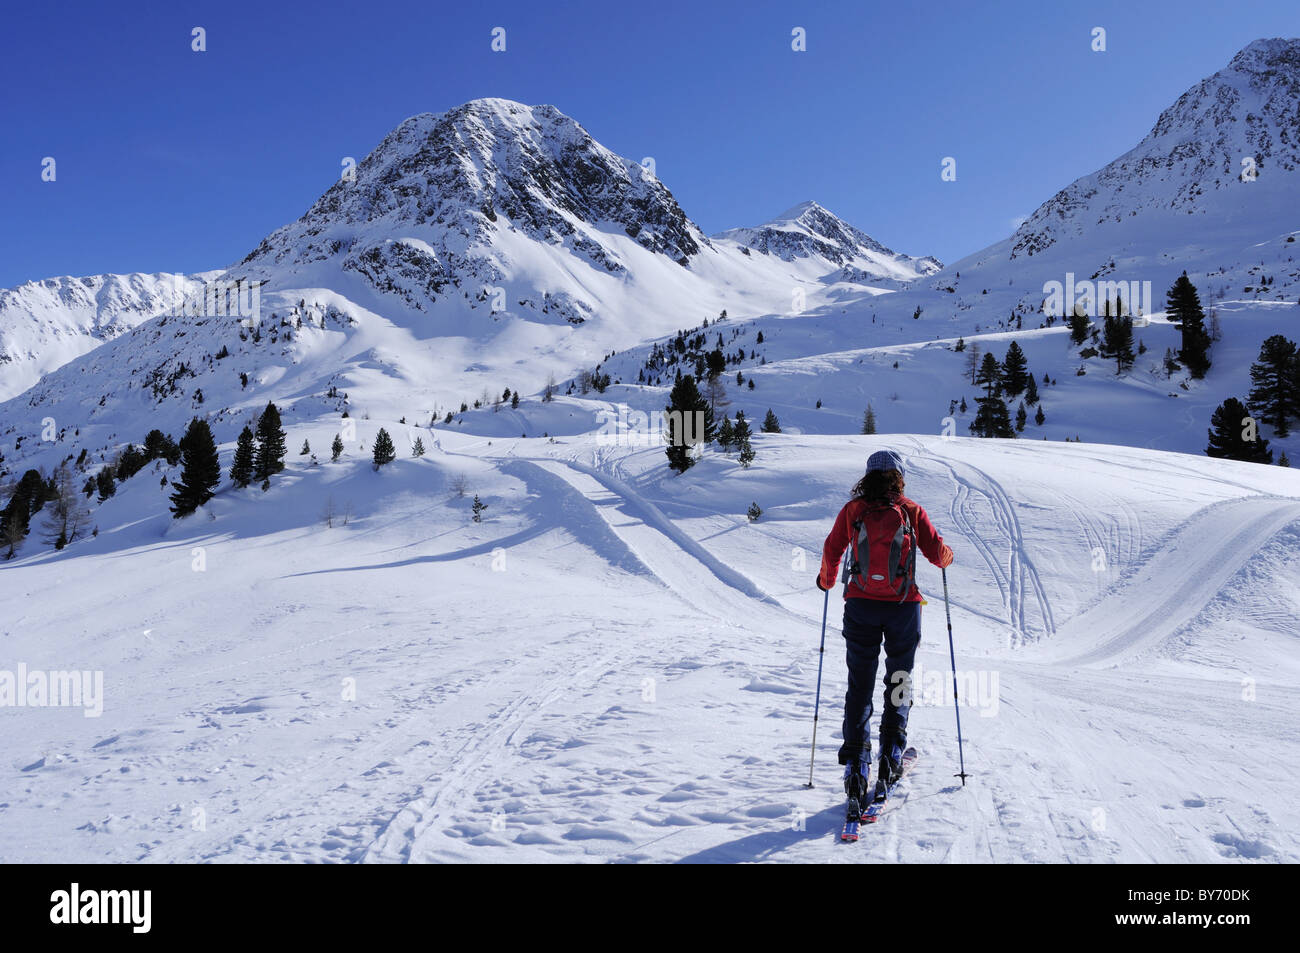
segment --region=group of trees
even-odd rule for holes
[[[1252,388],[1246,401],[1234,397],[1226,399],[1212,414],[1205,454],[1214,457],[1262,463],[1273,463],[1273,453],[1258,426],[1262,423],[1271,424],[1277,437],[1288,437],[1292,420],[1300,416],[1300,350],[1295,342],[1278,333],[1265,339],[1250,372]],[[1279,462],[1286,466],[1290,464],[1284,453]]]
[[[174,482],[170,499],[173,516],[179,519],[192,513],[212,498],[222,478],[216,443],[207,420],[194,417],[179,444],[180,478]],[[238,438],[229,476],[235,488],[244,488],[257,481],[263,490],[269,489],[271,477],[285,469],[286,439],[278,409],[272,401],[267,406],[259,417],[255,428],[245,425]]]
[[[738,460],[746,470],[752,463],[756,455],[751,444],[752,431],[742,409],[737,410],[734,424],[725,415],[717,434],[717,441],[723,452],[730,452],[734,447],[738,452]]]
[[[5,559],[13,558],[17,548],[28,534],[32,517],[44,507],[47,501],[56,495],[57,489],[53,478],[48,479],[35,469],[28,469],[16,484],[8,502],[0,513],[0,541],[6,548]]]
[[[69,464],[70,457],[48,478],[35,469],[28,470],[15,486],[9,500],[0,512],[0,545],[5,548],[4,558],[11,558],[30,532],[32,516],[47,509],[44,525],[46,541],[60,549],[84,535],[90,520],[90,508],[78,497],[73,469],[85,470],[87,454],[84,449],[72,468]],[[130,443],[85,480],[80,494],[88,499],[95,495],[101,504],[115,495],[119,484],[133,476],[154,460],[161,459],[173,466],[180,460],[181,447],[159,429],[153,429],[147,435],[141,447]]]
[[[752,430],[743,410],[738,410],[733,421],[724,414],[720,426],[716,423],[715,410],[716,399],[712,401],[700,392],[693,375],[686,374],[674,386],[670,394],[670,405],[665,409],[667,447],[666,452],[670,468],[683,473],[695,463],[690,453],[695,446],[705,445],[716,440],[723,451],[737,450],[739,462],[747,469],[756,457],[751,441]],[[764,432],[780,432],[779,424],[773,412],[769,409],[762,428]]]
[[[396,460],[396,449],[393,439],[386,429],[381,427],[377,433],[371,459],[375,470]],[[412,445],[412,457],[422,457],[427,452],[422,437],[417,435]],[[337,434],[332,449],[332,459],[336,461],[343,450],[341,438]]]
[[[684,375],[684,370],[699,381],[725,371],[728,366],[738,365],[747,360],[767,363],[752,347],[748,352],[740,345],[734,352],[728,349],[744,332],[744,327],[732,327],[729,338],[719,331],[711,349],[707,329],[711,324],[706,318],[700,327],[676,332],[676,336],[665,343],[653,345],[644,364],[638,372],[638,382],[652,387],[662,383],[664,373],[674,370],[674,383],[679,382]],[[738,377],[736,384],[754,389],[752,377],[747,381]],[[762,345],[765,341],[763,332],[759,330],[754,341],[755,345]],[[726,321],[724,311],[714,324]]]
[[[999,362],[992,353],[985,353],[975,377],[975,383],[984,388],[984,395],[976,398],[979,408],[970,426],[971,433],[980,437],[1010,438],[1025,429],[1028,417],[1027,406],[1038,405],[1034,420],[1040,427],[1046,419],[1039,398],[1036,379],[1029,371],[1026,357],[1017,342],[1012,341],[1003,361]],[[1016,398],[1022,396],[1013,425],[1005,397]]]
[[[256,422],[256,430],[246,424],[237,440],[234,458],[230,472],[230,477],[235,487],[243,489],[255,481],[267,490],[272,476],[284,470],[284,458],[286,454],[286,436],[281,426],[281,419],[278,409],[272,401],[267,406]],[[207,439],[211,440],[211,434],[208,430]],[[203,450],[206,455],[206,443]],[[201,430],[198,436],[202,439]]]

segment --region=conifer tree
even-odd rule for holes
[[[1012,341],[1005,356],[1002,366],[1002,382],[1004,391],[1010,396],[1015,397],[1022,393],[1028,385],[1029,375],[1027,368],[1027,359],[1016,341]]]
[[[476,493],[471,506],[472,512],[472,520],[476,523],[482,523],[482,512],[488,508],[488,504],[482,502]]]
[[[341,439],[341,435],[336,434],[331,445],[331,458],[332,462],[336,462],[343,451],[344,447],[343,443]]]
[[[1202,379],[1211,365],[1208,351],[1210,342],[1204,323],[1204,313],[1195,287],[1184,271],[1167,293],[1167,311],[1170,322],[1180,329],[1182,345],[1177,358],[1187,367],[1193,379]]]
[[[877,434],[877,422],[872,405],[869,403],[864,415],[861,433],[865,435],[873,435]]]
[[[253,479],[254,471],[255,442],[253,432],[249,426],[245,425],[238,438],[235,452],[229,477],[236,488],[246,488]]]
[[[781,431],[778,419],[770,407],[761,426],[761,431],[765,433],[780,433]]]
[[[1042,404],[1039,402],[1035,416],[1035,424],[1041,427],[1045,421],[1045,415]]]
[[[1023,432],[1025,428],[1027,420],[1027,410],[1024,402],[1021,400],[1016,414],[1015,423],[1015,428],[1017,432]]]
[[[112,468],[108,466],[104,466],[96,476],[96,486],[98,493],[98,502],[102,503],[116,494],[116,485]]]
[[[720,448],[725,452],[730,450],[734,442],[734,430],[730,418],[724,416],[721,424],[718,429],[717,440]]]
[[[255,451],[254,478],[261,482],[265,482],[273,475],[283,470],[286,451],[285,434],[281,427],[280,415],[274,403],[270,401],[258,420],[256,430],[257,446]]]
[[[171,510],[176,519],[190,514],[211,499],[221,477],[217,449],[208,423],[196,417],[191,422],[179,444],[182,471],[179,480],[173,482],[174,491],[171,496]]]
[[[310,448],[308,439],[304,439],[304,442],[300,451],[300,455],[306,455],[310,453]]]
[[[1209,440],[1205,453],[1211,457],[1272,464],[1273,455],[1265,438],[1259,434],[1255,422],[1242,402],[1236,398],[1227,398],[1214,412],[1211,419],[1211,427],[1208,432]]]
[[[1080,346],[1087,340],[1091,327],[1091,321],[1088,315],[1076,306],[1070,313],[1067,319],[1070,330],[1070,340],[1072,345]]]
[[[999,395],[976,398],[979,408],[970,427],[971,432],[977,436],[989,438],[993,437],[1006,438],[1014,437],[1015,434],[1006,404]]]
[[[743,468],[748,468],[752,463],[756,455],[751,443],[752,432],[749,424],[742,411],[738,411],[736,415],[736,421],[734,429],[734,442],[738,450],[738,459]]]
[[[707,401],[699,392],[693,376],[684,374],[670,392],[670,403],[665,412],[668,446],[666,450],[670,468],[678,472],[685,472],[693,463],[690,454],[691,448],[700,443],[707,443],[714,439],[716,432],[712,409]]]
[[[1117,363],[1117,374],[1121,374],[1132,365],[1135,359],[1133,349],[1132,319],[1128,317],[1108,316],[1104,320],[1103,340],[1098,353],[1104,358],[1115,359]]]
[[[1028,405],[1032,406],[1039,403],[1038,385],[1035,377],[1031,374],[1028,378],[1025,395],[1025,401]]]
[[[1296,343],[1276,333],[1267,338],[1261,346],[1258,360],[1252,364],[1250,374],[1253,387],[1248,398],[1251,406],[1260,408],[1264,419],[1274,426],[1277,436],[1284,437],[1289,436],[1288,417],[1300,412],[1300,394],[1295,393],[1297,353]]]
[[[373,464],[375,469],[393,461],[396,456],[395,446],[386,429],[380,428],[375,440],[373,452]]]
[[[991,353],[985,353],[974,383],[985,387],[985,398],[992,397],[996,394],[1000,393],[1002,381],[1002,373],[1000,364]]]
[[[8,502],[0,513],[0,526],[6,527],[6,531],[11,537],[16,533],[19,540],[25,538],[29,530],[31,517],[40,511],[53,494],[53,488],[49,485],[40,472],[34,469],[28,469],[14,488]]]
[[[144,444],[144,451],[148,460],[163,459],[170,465],[175,465],[179,460],[179,448],[171,438],[160,430],[152,429],[146,437]]]
[[[425,453],[425,448],[423,443],[422,436],[417,436],[414,442],[412,450],[412,455],[415,457],[422,457]]]
[[[708,376],[710,380],[714,379],[721,375],[725,370],[726,366],[726,358],[719,346],[707,354],[705,358]]]

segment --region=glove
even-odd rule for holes
[[[945,569],[952,565],[954,561],[954,554],[951,548],[945,545],[944,550],[940,557],[939,567]]]
[[[827,592],[831,587],[823,585],[821,579],[819,570],[816,580],[817,587],[822,591]]]

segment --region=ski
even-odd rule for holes
[[[861,814],[856,799],[850,799],[846,820],[839,839],[843,842],[856,842],[859,838],[859,828],[861,820]]]
[[[877,821],[887,805],[889,797],[904,778],[916,760],[917,752],[915,748],[908,748],[903,754],[900,764],[900,769],[898,777],[892,785],[886,786],[882,782],[878,781],[875,794],[864,815],[862,821],[869,824]]]

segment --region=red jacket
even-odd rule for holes
[[[854,532],[853,525],[867,504],[862,499],[852,499],[842,508],[825,542],[819,580],[826,589],[838,583],[842,555],[850,544]],[[922,507],[904,495],[897,500],[910,517],[921,553],[936,566],[945,567],[952,563],[952,550],[945,544]],[[845,593],[845,598],[870,598],[854,581],[850,581]],[[911,590],[903,601],[916,602],[922,601],[922,595],[914,583]]]

